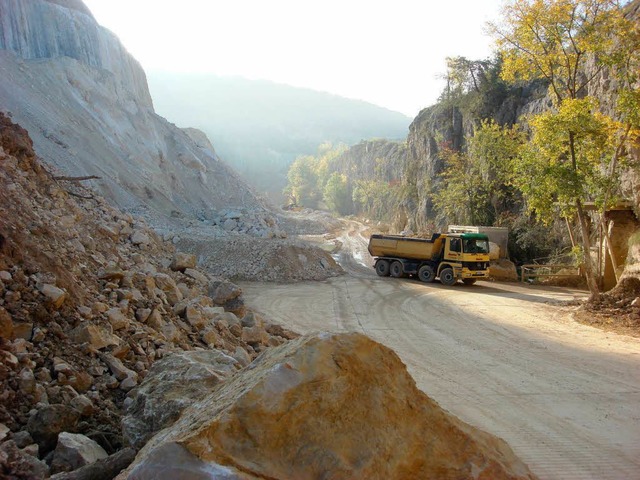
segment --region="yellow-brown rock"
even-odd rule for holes
[[[476,429],[447,413],[417,387],[401,361],[393,351],[360,334],[319,334],[299,338],[279,347],[268,350],[257,361],[216,388],[209,397],[189,408],[173,426],[159,433],[143,448],[133,466],[118,478],[141,479],[162,471],[160,478],[172,478],[179,473],[220,472],[206,478],[335,479],[528,479],[535,478],[504,441]]]

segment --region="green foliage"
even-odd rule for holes
[[[339,172],[334,172],[329,177],[323,189],[323,197],[326,204],[330,210],[342,215],[346,215],[352,212],[352,206],[351,195],[348,186],[346,176],[338,173]]]
[[[558,104],[567,98],[577,98],[594,76],[583,76],[589,55],[596,55],[598,59],[597,71],[622,61],[621,54],[615,43],[615,34],[628,27],[629,22],[624,19],[620,2],[613,0],[512,0],[505,5],[503,11],[503,21],[502,25],[490,24],[489,28],[496,38],[504,60],[502,76],[506,81],[531,80],[542,77],[548,81],[555,100]]]
[[[483,121],[472,136],[467,139],[467,152],[458,152],[451,149],[443,148],[440,153],[445,163],[445,169],[441,175],[439,185],[431,197],[439,216],[440,223],[448,223],[482,225],[493,225],[503,209],[511,202],[516,194],[510,185],[511,165],[525,139],[524,134],[516,127],[502,127],[492,121]]]
[[[399,183],[389,182],[373,179],[374,180],[359,180],[355,182],[353,189],[352,198],[357,211],[373,219],[388,221],[390,220],[402,196],[402,190]]]
[[[300,156],[292,164],[287,174],[288,184],[284,191],[285,194],[291,197],[296,204],[307,207],[316,208],[318,201],[321,197],[318,185],[317,160],[312,156]]]
[[[530,263],[535,260],[558,256],[566,251],[566,238],[566,228],[565,221],[560,219],[547,226],[539,221],[535,215],[519,214],[503,215],[498,223],[499,226],[506,226],[509,230],[509,255],[513,262],[520,263]]]
[[[544,221],[553,221],[559,208],[564,215],[573,215],[575,211],[576,199],[601,201],[605,191],[609,190],[615,179],[610,176],[606,167],[612,149],[608,118],[594,111],[594,101],[588,97],[584,99],[566,99],[560,106],[557,112],[546,112],[533,117],[529,121],[532,132],[532,140],[523,147],[519,158],[513,161],[514,176],[513,181],[527,198],[529,209],[536,211]]]
[[[507,92],[506,85],[500,77],[502,60],[499,55],[492,59],[480,60],[470,60],[464,57],[447,57],[447,70],[443,77],[446,82],[445,88],[440,97],[438,107],[444,109],[456,109],[474,118],[486,118],[490,116],[494,108],[501,103]]]
[[[340,156],[346,151],[347,147],[341,144],[336,147],[329,143],[324,143],[318,147],[318,152],[316,156],[299,156],[290,167],[287,175],[288,183],[283,193],[291,198],[298,205],[311,208],[319,208],[319,202],[323,199],[331,210],[341,214],[350,214],[351,193],[348,186],[346,177],[338,175],[334,170],[334,165]]]
[[[502,26],[490,25],[504,60],[502,76],[505,80],[512,81],[544,78],[548,83],[557,111],[547,112],[528,119],[533,131],[533,141],[525,148],[515,167],[517,173],[515,177],[531,207],[547,221],[551,221],[556,213],[554,207],[555,201],[565,213],[570,213],[574,206],[581,227],[583,251],[590,252],[590,235],[587,219],[581,205],[587,199],[599,200],[602,205],[608,199],[614,182],[615,165],[621,151],[620,146],[626,140],[630,125],[623,129],[626,133],[610,133],[617,123],[597,114],[595,102],[586,95],[589,84],[606,68],[615,74],[621,82],[620,91],[635,89],[632,80],[638,73],[627,73],[637,67],[638,34],[625,34],[626,31],[637,32],[637,26],[624,17],[621,3],[615,0],[511,0],[504,8],[504,22]],[[584,257],[587,282],[592,295],[597,296],[598,290],[589,254]],[[613,159],[613,167],[607,168],[608,159]],[[590,59],[595,59],[593,65],[588,65]],[[617,144],[610,139],[620,139]]]

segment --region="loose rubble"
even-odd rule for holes
[[[193,255],[175,251],[175,246],[163,240],[142,221],[115,209],[75,181],[58,180],[37,160],[27,133],[0,113],[0,438],[0,475],[18,475],[20,471],[30,472],[25,478],[39,478],[73,469],[81,465],[59,451],[60,435],[82,435],[111,455],[124,446],[120,424],[125,404],[132,403],[137,388],[155,362],[174,352],[217,350],[228,354],[239,365],[245,365],[270,346],[281,344],[296,335],[272,326],[244,306],[241,289],[227,280],[200,270]]]

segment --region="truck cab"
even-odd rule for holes
[[[454,277],[462,279],[464,283],[470,284],[475,283],[475,280],[488,277],[489,259],[489,242],[488,238],[485,234],[471,233],[463,233],[461,234],[447,234],[443,254],[442,262],[439,269],[440,271],[444,268],[452,268],[454,273]]]

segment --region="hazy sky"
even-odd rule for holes
[[[324,91],[351,98],[361,99],[414,117],[423,108],[435,102],[444,85],[437,77],[445,71],[445,57],[461,55],[475,60],[492,55],[492,40],[484,34],[485,21],[498,19],[500,0],[245,0],[84,0],[101,24],[116,33],[130,52],[140,61],[146,70],[202,72],[261,79]]]

